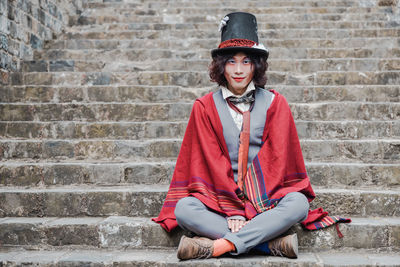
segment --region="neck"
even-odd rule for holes
[[[249,84],[245,87],[242,89],[238,91],[239,90],[234,90],[228,83],[228,87],[227,85],[228,90],[232,92],[233,94],[237,96],[241,96],[245,93],[247,89]]]

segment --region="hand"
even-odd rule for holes
[[[248,221],[233,219],[228,219],[228,226],[232,233],[238,232],[240,229],[248,223]]]

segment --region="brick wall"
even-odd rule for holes
[[[7,84],[9,80],[9,73],[13,71],[18,71],[20,67],[20,60],[28,60],[32,59],[34,49],[41,49],[45,40],[53,39],[59,34],[68,23],[69,16],[79,13],[82,7],[82,0],[0,0],[0,72],[1,76],[0,78],[1,84]]]

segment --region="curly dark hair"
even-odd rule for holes
[[[219,85],[227,87],[227,81],[224,75],[225,65],[229,59],[230,59],[239,52],[235,52],[233,53],[217,54],[213,59],[209,67],[209,75],[212,82],[216,82]],[[265,56],[261,56],[256,54],[246,53],[246,55],[251,61],[254,67],[254,71],[253,82],[256,87],[264,88],[267,81],[266,73],[268,66],[267,59]]]

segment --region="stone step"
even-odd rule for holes
[[[23,103],[56,103],[99,102],[117,102],[121,103],[144,102],[158,103],[169,102],[192,102],[197,98],[206,94],[213,88],[209,87],[203,88],[183,88],[179,86],[135,86],[131,85],[121,86],[70,86],[56,87],[51,85],[39,86],[4,86],[1,88],[0,103],[14,103],[18,102]],[[398,87],[386,86],[381,87],[374,87],[374,94],[366,92],[371,97],[378,99],[378,101],[390,101],[397,102]]]
[[[174,160],[177,158],[181,144],[181,139],[128,140],[36,140],[32,139],[28,140],[14,140],[0,139],[0,160],[26,159],[27,160],[49,160],[53,161],[58,160],[124,160],[128,159],[141,161],[145,158],[152,159],[159,159]],[[400,163],[400,140],[396,139],[390,139],[378,140],[374,139],[372,140],[301,140],[303,154],[305,161],[329,162],[378,163]]]
[[[203,59],[186,59],[190,53],[185,54],[172,52],[162,53],[157,57],[157,51],[145,50],[141,54],[139,51],[103,50],[90,51],[68,50],[55,53],[50,52],[44,57],[52,57],[59,53],[58,59],[52,60],[48,58],[44,60],[25,61],[21,64],[23,72],[69,72],[73,71],[82,72],[106,72],[153,71],[177,70],[182,71],[188,70],[197,71],[202,71],[207,70],[211,60]],[[400,58],[394,58],[390,59],[386,58],[343,58],[335,59],[331,58],[329,59],[300,59],[293,62],[293,59],[272,59],[268,61],[268,70],[271,71],[283,72],[312,73],[316,71],[385,71],[400,70]],[[115,62],[115,57],[122,57],[128,60],[122,61]],[[93,60],[93,58],[101,58],[101,60]],[[61,58],[69,58],[67,61]]]
[[[72,59],[90,59],[97,62],[93,67],[105,67],[93,58],[101,58],[102,62],[110,63],[111,58],[120,58],[121,63],[112,62],[114,66],[121,66],[124,71],[131,71],[131,68],[125,69],[124,65],[128,62],[141,64],[132,70],[137,71],[148,68],[149,63],[157,63],[157,60],[167,64],[168,70],[172,69],[173,65],[170,66],[169,60],[177,60],[184,62],[189,60],[196,61],[211,61],[211,55],[210,51],[218,46],[216,44],[206,49],[198,49],[195,53],[193,49],[186,49],[186,46],[177,46],[182,50],[162,49],[147,49],[143,50],[137,49],[116,49],[83,50],[69,50],[51,49],[35,52],[34,57],[38,64],[31,67],[32,70],[70,71],[75,70],[75,63]],[[363,65],[360,61],[356,67],[364,68],[368,68],[368,60],[377,60],[375,59],[385,60],[391,65],[390,69],[398,69],[396,62],[400,56],[400,48],[337,48],[305,48],[269,47],[270,54],[269,61],[277,61],[282,60],[286,61],[327,60],[355,60],[367,60]],[[91,68],[90,62],[86,63],[77,64],[77,69],[82,69],[83,72],[89,72],[86,68]],[[200,67],[202,71],[208,70],[202,66],[189,67],[187,68],[194,71]],[[44,62],[40,62],[43,60],[52,60],[48,65]],[[104,58],[97,55],[104,52]],[[321,69],[312,69],[313,72]],[[148,60],[153,58],[155,62]],[[150,53],[154,52],[154,56]]]
[[[184,30],[194,30],[209,31],[216,28],[216,22],[200,22],[195,24],[190,23],[114,23],[92,24],[74,25],[67,28],[67,31],[71,32],[80,31],[101,31],[99,30],[108,31],[116,31],[139,30]],[[326,21],[323,20],[319,21],[308,21],[301,23],[280,21],[276,22],[258,22],[258,29],[264,29],[262,30],[273,29],[335,29],[339,30],[344,29],[357,29],[380,28],[395,28],[399,26],[393,21],[337,21]]]
[[[0,217],[77,217],[88,216],[92,217],[115,216],[141,216],[150,217],[157,216],[160,210],[167,191],[168,185],[145,185],[110,187],[87,187],[81,185],[73,187],[38,188],[28,188],[0,187]],[[333,215],[360,217],[367,216],[400,216],[400,192],[396,190],[318,189],[314,188],[317,197],[311,204],[311,208],[323,207]]]
[[[179,86],[195,88],[213,86],[206,71],[199,72],[193,71],[140,71],[136,72],[31,72],[23,73],[17,72],[11,74],[11,85],[41,85],[64,86],[81,86],[104,85],[128,85],[165,86]],[[344,71],[320,71],[308,74],[269,71],[267,75],[268,79],[267,86],[278,85],[299,85],[303,86],[310,85],[325,85],[329,86],[334,85],[396,85],[400,84],[400,71],[360,71],[356,72]]]
[[[83,103],[61,104],[0,104],[0,121],[89,121],[109,121],[135,122],[154,121],[178,121],[187,120],[191,110],[192,104],[187,102],[163,103],[103,103]]]
[[[354,120],[352,119],[361,120],[397,120],[400,116],[400,103],[375,103],[337,102],[332,102],[330,103],[304,103],[290,104],[293,116],[296,120]]]
[[[29,249],[47,249],[62,248],[74,246],[84,246],[88,248],[121,248],[125,247],[134,248],[173,248],[178,246],[180,238],[183,234],[189,235],[189,233],[178,229],[172,233],[168,233],[148,218],[111,216],[106,218],[100,217],[54,218],[28,218],[8,217],[0,219],[0,236],[4,247],[21,247]],[[400,249],[400,244],[397,238],[400,231],[400,217],[380,218],[373,217],[369,218],[352,218],[352,223],[339,225],[344,236],[340,239],[337,234],[335,227],[331,227],[317,231],[304,230],[298,223],[288,231],[298,233],[300,251],[325,251],[335,249],[351,248],[362,249]]]
[[[130,103],[133,102],[149,102],[153,103],[162,102],[179,102],[183,101],[192,103],[195,99],[204,95],[211,91],[217,90],[216,86],[201,88],[185,88],[178,86],[89,86],[54,87],[50,85],[42,86],[4,86],[1,88],[0,103],[47,103],[108,102]],[[267,86],[267,89],[273,89],[283,94],[290,103],[336,102],[400,102],[400,87],[397,85],[354,85],[332,86],[277,86]]]
[[[359,86],[344,85],[342,86],[325,86],[321,87],[317,86],[274,86],[269,87],[266,89],[274,89],[276,90],[285,96],[289,103],[305,103],[325,101],[336,101],[341,102],[350,101],[373,102],[400,102],[400,87],[396,85],[390,86],[363,85]]]
[[[10,74],[11,85],[41,85],[64,86],[81,86],[104,85],[128,85],[165,86],[165,85],[172,86],[201,87],[210,86],[213,84],[208,80],[210,79],[207,72],[170,71],[162,72],[147,71],[145,72],[45,72],[29,72],[25,73],[17,72]],[[283,76],[285,74],[281,74],[279,77]]]
[[[235,3],[238,8],[249,7],[321,7],[349,7],[354,6],[365,7],[388,6],[388,7],[397,5],[395,1],[366,1],[344,0],[333,0],[317,1],[313,0],[309,1],[308,0],[302,1],[295,0],[271,1],[251,1],[247,2],[227,1],[210,1],[212,0],[203,1],[189,2],[184,0],[178,1],[146,1],[146,5],[142,7],[148,6],[149,8],[176,7],[202,7],[206,6],[211,7],[223,7]],[[108,0],[106,1],[90,0],[83,3],[83,6],[89,8],[93,8],[115,6],[128,5],[135,6],[142,2],[135,0]]]
[[[306,38],[335,39],[349,38],[372,37],[399,37],[400,33],[400,28],[396,28],[354,29],[331,29],[325,30],[327,29],[287,29],[259,30],[258,33],[259,38],[264,39],[280,39],[287,38],[291,39]],[[102,30],[94,31],[91,29],[87,31],[66,32],[62,38],[67,39],[151,39],[161,39],[178,38],[182,39],[193,38],[202,39],[217,38],[221,35],[216,28],[215,30],[203,31],[198,30],[194,31],[188,30],[139,30],[117,31],[106,31]]]
[[[199,16],[209,15],[208,17],[224,15],[228,12],[232,12],[237,11],[239,7],[235,6],[235,8],[228,8],[224,5],[215,6],[215,3],[206,3],[202,6],[191,6],[181,3],[178,4],[174,3],[170,6],[164,6],[162,9],[150,7],[150,3],[146,6],[130,5],[123,4],[117,5],[108,5],[103,7],[99,6],[94,8],[88,8],[83,11],[82,15],[87,16],[99,16],[113,14],[118,14],[130,16],[172,15],[181,15],[182,17]],[[271,16],[287,14],[291,15],[296,14],[320,15],[329,14],[352,15],[366,14],[385,13],[390,14],[395,13],[396,8],[373,6],[366,7],[357,5],[344,7],[340,6],[313,7],[307,6],[264,6],[253,3],[253,5],[246,3],[241,3],[240,11],[253,13],[259,21],[265,21]]]
[[[363,140],[355,141],[351,140],[341,141],[330,141],[326,140],[322,141],[318,140],[301,140],[302,151],[305,160],[308,161],[331,162],[337,162],[348,163],[352,162],[373,163],[381,163],[396,164],[400,163],[400,141],[387,139],[383,140],[375,140]]]
[[[89,72],[124,72],[147,71],[153,71],[176,70],[182,71],[186,70],[199,71],[207,70],[211,60],[201,59],[186,59],[186,56],[191,57],[189,54],[183,55],[171,54],[171,52],[165,53],[156,58],[157,50],[152,54],[150,50],[142,54],[140,51],[111,51],[107,50],[103,51],[77,52],[79,50],[68,51],[58,52],[42,55],[42,60],[24,61],[22,65],[23,72],[29,72],[33,71],[38,72],[62,72],[66,71]],[[396,70],[397,59],[389,60],[379,60],[379,70]],[[128,60],[115,62],[115,57],[122,57]],[[378,63],[371,60],[371,67]],[[93,58],[99,58],[100,55],[101,60],[93,60]],[[348,62],[352,65],[346,68],[352,68],[353,63]],[[59,59],[52,60],[53,57],[57,57]],[[63,60],[62,58],[71,58],[67,60]],[[56,54],[61,55],[61,58],[55,55]],[[342,64],[346,62],[338,62],[338,64]],[[304,63],[301,65],[308,65],[308,63]],[[148,53],[148,57],[143,56]]]
[[[344,140],[367,139],[371,139],[396,138],[400,137],[400,122],[398,121],[389,122],[361,121],[339,121],[335,122],[321,121],[301,121],[295,121],[298,134],[300,139],[313,139],[330,140],[337,139]]]
[[[110,8],[86,10],[80,15],[71,17],[69,21],[70,25],[100,24],[107,23],[203,23],[214,23],[217,30],[220,20],[228,13],[238,10],[235,8],[210,8],[206,9],[204,7],[188,9],[175,8],[160,10],[142,9],[120,10],[116,10],[111,14]],[[264,23],[283,21],[286,22],[306,22],[322,20],[327,21],[389,21],[394,20],[397,10],[396,8],[367,8],[353,7],[347,13],[345,8],[338,8],[335,11],[332,7],[327,10],[315,9],[316,13],[310,13],[311,9],[296,10],[296,8],[292,8],[293,12],[285,8],[279,8],[275,9],[277,13],[269,14],[268,8],[261,10],[257,10],[257,8],[245,8],[241,10],[255,14],[257,18],[257,22]],[[175,13],[179,11],[184,13]]]
[[[157,121],[178,121],[187,120],[190,114],[193,102],[160,103],[110,103],[94,102],[88,103],[82,102],[78,103],[48,103],[26,104],[0,104],[0,121],[74,121],[97,122],[105,122],[120,121],[124,122]],[[321,102],[319,103],[291,103],[290,106],[295,120],[325,120],[329,121],[348,120],[372,120],[387,121],[398,120],[400,116],[400,103],[390,102]]]
[[[107,139],[116,139],[135,140],[157,138],[183,138],[184,132],[188,121],[166,122],[160,121],[138,122],[108,122],[104,123],[72,122],[67,122],[61,121],[59,122],[0,122],[0,135],[4,138],[14,138],[18,139],[22,138],[33,139],[98,139],[102,138]],[[385,123],[373,124],[374,127],[378,126],[386,129],[386,133],[389,134],[389,128],[398,127],[389,122]],[[364,127],[368,127],[366,124]],[[394,132],[393,134],[398,134]]]
[[[215,259],[199,260],[179,261],[176,257],[176,249],[156,249],[146,250],[139,249],[135,250],[129,249],[122,250],[98,249],[71,249],[51,251],[34,251],[19,249],[2,249],[0,252],[0,262],[5,267],[28,265],[45,267],[56,265],[60,267],[83,266],[185,266],[264,266],[277,266],[288,267],[296,265],[307,266],[389,266],[394,267],[399,266],[400,257],[394,252],[380,252],[367,250],[345,251],[338,251],[332,250],[317,253],[301,252],[296,260],[280,257],[255,255],[235,257],[222,257]]]
[[[56,162],[52,163],[48,161],[41,162],[2,161],[0,164],[0,185],[7,186],[43,186],[85,184],[88,185],[92,184],[99,185],[131,185],[146,184],[169,185],[175,166],[175,161],[157,161],[153,162],[145,161],[138,161],[133,163],[126,159],[124,161],[111,162],[112,160],[107,159],[103,161],[85,162],[76,161],[72,162],[66,161]],[[358,189],[362,188],[379,189],[399,189],[400,185],[400,164],[329,163],[306,162],[307,171],[313,185],[331,188],[353,188]]]
[[[149,39],[122,40],[116,39],[91,39],[53,40],[43,43],[46,49],[95,49],[136,49],[146,47],[150,49],[183,49],[188,49],[194,53],[201,49],[205,49],[209,50],[217,47],[220,42],[220,38],[206,39],[198,39],[192,38],[190,39],[171,39],[167,40]],[[386,50],[391,47],[396,48],[400,42],[400,38],[388,38],[383,37],[379,38],[357,38],[327,39],[311,38],[291,39],[287,38],[283,39],[271,39],[261,40],[269,49],[283,47],[281,48],[330,48],[335,49],[342,48],[362,50],[367,48],[382,49],[384,46]],[[41,51],[34,51],[36,58],[40,58],[40,54],[45,54],[45,50]]]
[[[97,139],[103,138],[106,139],[117,139],[134,140],[158,138],[183,138],[187,123],[186,121],[174,122],[159,122],[155,121],[143,122],[66,122],[62,121],[58,122],[12,122],[0,121],[0,137],[11,139]],[[314,139],[327,140],[338,139],[342,140],[396,138],[400,139],[400,120],[390,121],[307,121],[297,120],[296,125],[298,133],[300,139]]]

